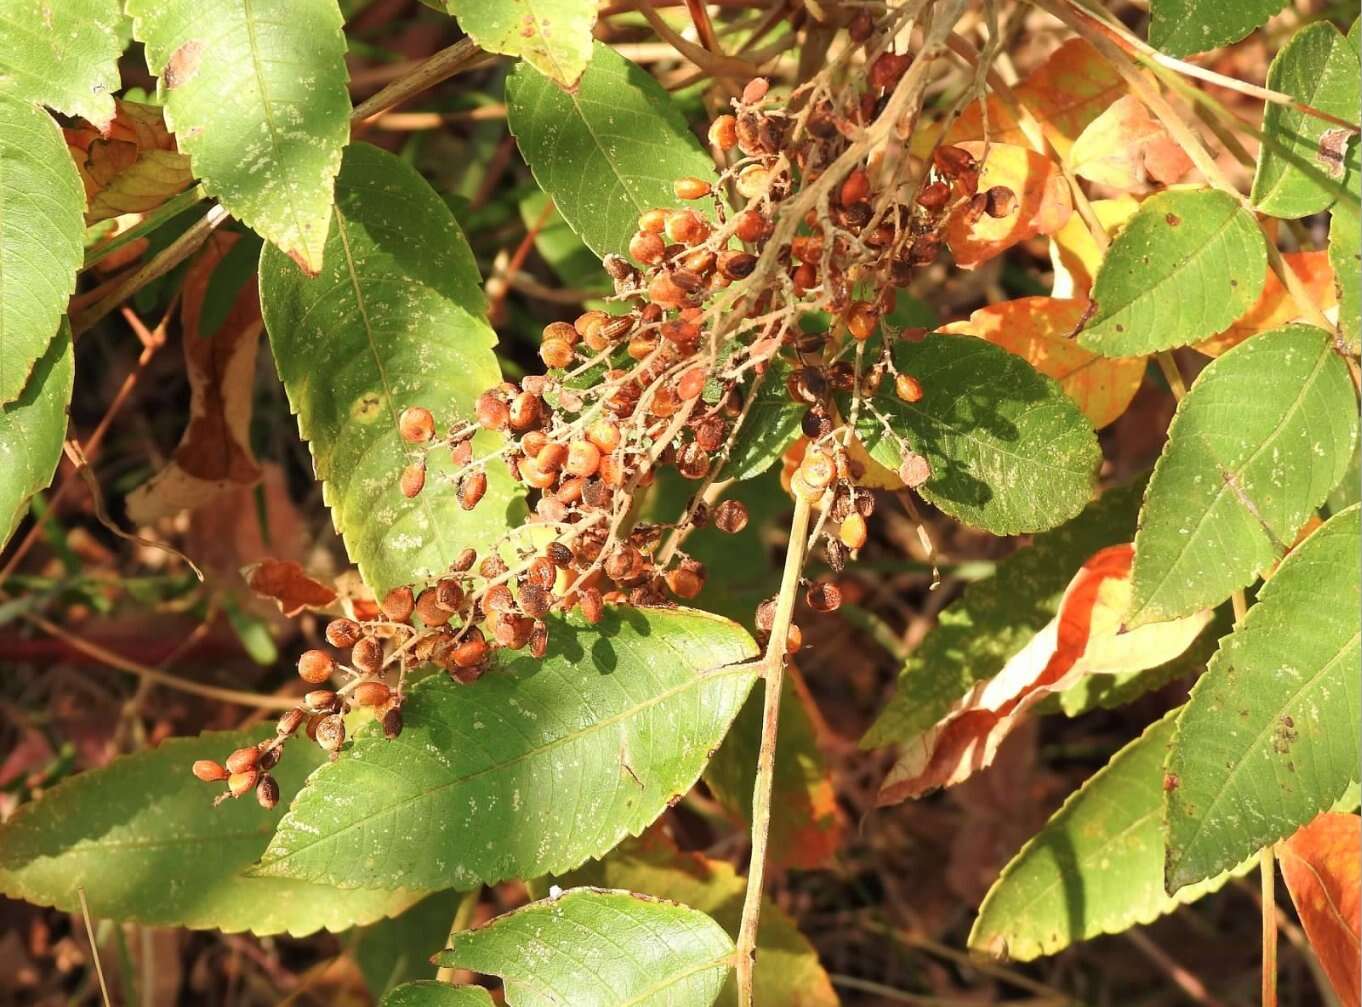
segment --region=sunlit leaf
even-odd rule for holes
[[[1182,56],[1206,51],[1240,40],[1285,7],[1288,0],[1151,0],[1150,43],[1172,56]]]
[[[349,136],[350,113],[342,16],[334,0],[127,0],[127,13],[134,18],[134,36],[144,44],[148,68],[158,77],[158,93],[164,101],[166,121],[208,192],[218,198],[225,208],[313,274],[320,270],[331,217],[334,183]]]
[[[481,987],[453,986],[433,980],[420,980],[401,985],[390,992],[382,999],[380,1007],[493,1007],[494,1002],[489,992]]]
[[[1253,335],[1275,329],[1291,322],[1304,319],[1305,312],[1270,268],[1260,297],[1247,312],[1224,331],[1211,338],[1195,344],[1194,348],[1209,356],[1216,357]],[[1322,251],[1287,252],[1281,257],[1307,290],[1311,302],[1323,312],[1336,305],[1335,276],[1327,253]]]
[[[1334,991],[1343,1007],[1358,1007],[1362,986],[1362,936],[1362,908],[1359,904],[1359,888],[1362,881],[1362,820],[1355,814],[1323,813],[1296,833],[1278,848],[1282,873],[1308,939],[1329,978]]]
[[[322,881],[348,887],[406,884],[433,890],[566,871],[642,830],[693,784],[752,686],[754,671],[741,663],[755,652],[750,638],[740,627],[719,618],[687,610],[614,609],[597,628],[551,619],[549,653],[541,660],[502,649],[489,673],[468,687],[438,675],[413,686],[403,707],[404,731],[390,742],[376,724],[362,731],[340,759],[316,774],[278,829],[258,874]]]
[[[452,935],[449,949],[436,956],[440,966],[463,968],[503,979],[507,1007],[707,1007],[715,1001],[732,967],[733,941],[710,917],[685,906],[628,892],[577,888],[507,913],[481,927]]]
[[[1362,539],[1358,505],[1337,514],[1295,549],[1267,582],[1234,633],[1225,639],[1180,715],[1166,770],[1177,783],[1166,795],[1167,858],[1166,885],[1172,889],[1210,876],[1284,837],[1332,806],[1359,775],[1362,746],[1362,681],[1359,677],[1362,589],[1355,568]]]
[[[1038,297],[1026,297],[982,307],[972,313],[968,322],[959,322],[943,327],[942,331],[978,336],[1025,359],[1041,373],[1055,379],[1096,428],[1103,428],[1124,413],[1142,382],[1147,365],[1144,357],[1107,358],[1081,348],[1073,337],[1081,325],[1088,306],[1085,300]]]
[[[125,214],[144,213],[157,207],[189,185],[193,179],[188,157],[178,151],[175,139],[165,127],[160,108],[119,99],[116,103],[117,113],[105,131],[81,124],[64,129],[64,134],[84,184],[87,204],[86,223],[91,224]]]
[[[113,93],[121,87],[117,61],[124,48],[118,32],[123,13],[117,0],[0,0],[0,22],[4,27],[5,44],[0,49],[0,80],[7,95],[22,101],[46,105],[68,115],[82,117],[101,129],[114,117]]]
[[[596,20],[597,6],[594,0],[436,0],[430,5],[443,8],[457,17],[461,28],[483,49],[521,58],[565,89],[575,86],[592,57],[592,30]]]
[[[0,893],[67,912],[80,912],[78,889],[84,889],[92,916],[154,925],[303,935],[322,928],[340,930],[399,912],[420,897],[401,883],[388,888],[345,891],[288,879],[247,877],[245,872],[260,856],[284,811],[306,776],[326,760],[323,751],[305,741],[291,746],[274,772],[282,794],[276,810],[264,811],[251,796],[213,807],[216,788],[198,781],[189,770],[196,759],[221,759],[236,748],[269,736],[271,727],[247,732],[209,732],[194,738],[178,738],[74,776],[23,807],[0,830]]]
[[[1055,272],[1052,296],[1059,298],[1088,298],[1097,272],[1105,254],[1080,214],[1073,214],[1065,226],[1050,237],[1050,250]],[[1119,230],[1139,208],[1139,202],[1128,194],[1111,199],[1090,201],[1091,209],[1101,227],[1110,235]]]
[[[1106,185],[1124,192],[1145,190],[1151,183],[1162,186],[1178,181],[1193,166],[1191,161],[1161,123],[1150,115],[1144,104],[1131,94],[1120,98],[1084,129],[1073,145],[1069,155],[1069,162],[1075,174],[1090,181]]]
[[[1134,595],[1128,619],[1132,627],[1171,618],[1223,602],[1234,590],[1248,586],[1283,555],[1308,517],[1340,481],[1357,446],[1358,418],[1354,391],[1345,366],[1325,332],[1299,324],[1259,335],[1232,349],[1203,370],[1175,413],[1167,442],[1150,481],[1135,543]]]
[[[0,549],[4,546],[27,510],[30,499],[50,483],[60,459],[67,428],[67,411],[72,395],[74,367],[69,330],[65,324],[33,369],[27,385],[17,399],[0,408]]]
[[[1335,205],[1331,215],[1328,252],[1335,279],[1335,290],[1339,307],[1338,325],[1350,351],[1355,354],[1362,348],[1362,216],[1354,205],[1341,201]]]
[[[1097,308],[1079,336],[1081,346],[1110,357],[1150,353],[1198,341],[1226,328],[1252,305],[1262,289],[1266,266],[1266,246],[1254,216],[1231,196],[1218,190],[1203,189],[1160,193],[1146,200],[1112,243],[1096,277],[1091,296]]]
[[[1022,146],[994,143],[985,148],[984,142],[967,142],[958,145],[981,161],[978,188],[981,193],[1000,186],[1010,191],[1014,197],[1008,213],[996,218],[985,212],[975,212],[967,202],[949,218],[945,237],[958,266],[971,268],[1032,237],[1051,234],[1063,227],[1073,210],[1069,187],[1059,166],[1041,154]]]

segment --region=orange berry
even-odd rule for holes
[[[749,164],[740,171],[736,180],[735,186],[739,194],[749,199],[755,199],[764,194],[771,185],[771,171],[760,164]]]
[[[865,518],[856,512],[852,512],[843,521],[839,529],[838,538],[848,549],[857,550],[865,544],[867,536],[867,528]]]
[[[754,104],[759,102],[765,97],[769,90],[769,83],[765,78],[757,77],[752,79],[744,86],[740,99],[743,104]]]
[[[335,668],[335,661],[327,652],[317,649],[313,649],[304,652],[299,658],[297,669],[299,676],[306,682],[310,684],[320,684],[328,680]],[[328,636],[331,635],[328,629]]]
[[[384,705],[391,697],[391,690],[385,683],[377,681],[365,681],[356,686],[353,694],[353,698],[356,704],[363,707],[374,707]]]
[[[606,419],[598,419],[590,424],[585,433],[586,439],[597,448],[601,454],[612,454],[619,445],[621,437],[619,428],[613,421]]]
[[[915,403],[921,400],[923,396],[923,390],[919,381],[911,375],[899,373],[895,379],[895,391],[898,398],[907,403]]]
[[[702,393],[707,382],[707,375],[705,370],[701,365],[690,368],[683,373],[678,381],[677,392],[682,400],[689,401],[699,397]]]
[[[229,773],[241,773],[256,768],[259,762],[260,752],[255,746],[246,746],[233,751],[227,758],[224,765]]]
[[[476,472],[468,475],[461,481],[459,491],[461,509],[468,510],[474,509],[485,493],[487,488],[487,475],[483,472]]]
[[[690,210],[680,210],[669,214],[665,230],[668,240],[689,246],[698,244],[706,239],[711,231],[709,225],[697,212]]]
[[[568,367],[572,362],[574,355],[571,345],[560,339],[549,339],[542,344],[539,351],[539,355],[546,367],[553,369],[560,369]]]
[[[414,597],[411,587],[402,586],[390,590],[381,600],[379,604],[380,609],[387,618],[395,622],[407,622],[410,618],[414,611]]]
[[[405,497],[413,498],[419,495],[424,487],[426,478],[426,467],[424,461],[416,461],[404,467],[400,475],[399,484],[400,490]]]
[[[483,393],[476,402],[475,413],[479,425],[488,430],[502,430],[509,424],[509,407],[495,392],[489,391]]]
[[[735,221],[735,234],[742,241],[748,243],[755,243],[767,236],[769,228],[769,222],[760,212],[753,210],[743,210],[738,215]]]
[[[856,168],[845,178],[840,189],[839,196],[840,205],[847,207],[866,200],[870,192],[870,184],[867,172],[861,168]]]
[[[638,231],[661,235],[664,230],[669,211],[661,208],[656,208],[645,211],[638,219]]]
[[[862,342],[870,338],[874,333],[879,321],[878,312],[873,305],[863,301],[856,301],[850,306],[846,318],[847,328],[854,339]]]
[[[227,779],[229,774],[223,766],[212,760],[202,759],[194,762],[192,768],[193,773],[201,782],[217,782]]]
[[[710,183],[700,178],[692,176],[688,176],[674,180],[673,191],[677,198],[685,200],[701,199],[712,191]]]
[[[228,779],[228,790],[233,798],[238,798],[253,790],[259,779],[259,774],[257,770],[252,769],[241,772],[231,774]]]
[[[656,233],[639,231],[630,240],[628,248],[629,254],[634,260],[646,265],[653,265],[662,261],[665,253],[665,245],[662,237]]]
[[[681,306],[687,300],[687,292],[678,285],[670,274],[663,272],[654,277],[649,286],[649,296],[653,302],[665,308],[673,308]]]
[[[434,436],[435,428],[434,417],[429,410],[419,406],[405,408],[399,418],[399,431],[402,438],[407,442],[413,444],[423,443],[430,440]]]
[[[836,477],[836,467],[832,457],[822,451],[814,450],[806,453],[800,465],[799,472],[808,486],[816,490],[821,490],[827,487]]]
[[[588,477],[595,474],[599,467],[602,453],[597,445],[588,440],[576,440],[569,445],[568,452],[564,467],[569,474],[581,477]]]
[[[731,150],[737,143],[736,119],[733,115],[725,114],[717,117],[711,124],[708,131],[708,139],[711,144],[724,151]]]

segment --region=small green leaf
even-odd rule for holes
[[[736,436],[731,453],[723,471],[724,477],[742,480],[753,478],[768,470],[780,457],[782,453],[800,434],[800,423],[806,407],[792,400],[786,386],[793,369],[778,357],[770,362],[755,401]]]
[[[1280,103],[1265,103],[1262,128],[1265,135],[1251,191],[1251,200],[1261,212],[1288,219],[1303,217],[1329,208],[1343,189],[1347,171],[1357,177],[1357,144],[1352,132],[1314,115]],[[1338,29],[1326,21],[1318,21],[1301,28],[1271,61],[1266,87],[1287,94],[1312,107],[1355,124],[1359,119],[1360,105],[1358,85],[1359,66],[1358,53]]]
[[[473,686],[460,686],[439,675],[410,689],[401,737],[388,742],[376,725],[361,733],[345,756],[316,774],[281,824],[257,873],[347,886],[461,887],[568,870],[644,828],[693,784],[752,686],[754,671],[738,663],[755,654],[751,638],[734,623],[693,611],[611,609],[602,624],[588,628],[560,619],[551,620],[549,652],[543,660],[500,650],[496,666]]]
[[[485,553],[524,509],[502,462],[488,466],[489,491],[473,513],[463,511],[444,477],[454,468],[447,452],[429,452],[426,489],[414,499],[405,498],[399,485],[401,470],[416,457],[398,433],[397,418],[407,406],[420,405],[433,411],[442,432],[459,418],[468,419],[477,396],[501,381],[477,265],[463,235],[444,204],[415,169],[393,155],[364,143],[349,147],[337,186],[337,203],[322,275],[309,280],[279,250],[266,246],[259,265],[262,309],[275,360],[303,437],[308,440],[333,519],[366,582],[378,592],[442,574],[466,546]],[[478,455],[491,453],[500,442],[495,435],[483,435],[475,442]]]
[[[44,110],[0,91],[0,405],[14,401],[25,388],[36,362],[50,347],[75,286],[76,274],[83,260],[84,189],[58,125]]]
[[[205,758],[220,760],[235,749],[270,735],[267,727],[250,732],[209,732],[194,738],[177,738],[73,777],[22,808],[0,828],[0,894],[67,911],[79,911],[78,888],[85,891],[92,916],[165,926],[304,935],[323,928],[335,931],[399,912],[420,897],[400,884],[384,890],[344,891],[287,879],[247,877],[244,872],[260,857],[283,812],[307,775],[326,759],[317,745],[292,744],[274,772],[282,794],[277,809],[267,812],[251,796],[212,807],[218,789],[200,782],[189,771],[194,761]]]
[[[444,946],[462,895],[453,891],[442,891],[428,896],[396,916],[358,929],[347,944],[347,952],[359,968],[365,984],[374,999],[379,1000],[399,985],[434,978],[436,970],[429,958]]]
[[[1094,314],[1077,337],[1081,347],[1111,357],[1134,356],[1190,344],[1224,330],[1254,304],[1266,279],[1266,245],[1255,218],[1230,195],[1213,189],[1162,192],[1146,200],[1112,243],[1098,269],[1093,288]]]
[[[637,840],[627,841],[600,861],[590,862],[557,882],[565,887],[583,885],[626,890],[677,902],[708,915],[736,940],[740,927],[746,881],[728,862],[682,851],[657,828]],[[757,936],[757,954],[754,972],[754,997],[755,1003],[804,1007],[836,1007],[838,999],[812,945],[798,929],[793,920],[768,898],[763,901]],[[723,1007],[736,1004],[735,984],[730,980],[717,1002]]]
[[[732,967],[733,941],[706,915],[684,906],[627,892],[577,888],[504,914],[482,927],[453,935],[450,948],[438,956],[438,964],[502,977],[508,1007],[705,1007],[714,1003]]]
[[[1164,836],[1162,828],[1163,762],[1174,728],[1176,710],[1157,722],[1112,757],[1108,764],[1086,781],[1008,863],[981,903],[968,943],[971,949],[1024,962],[1057,952],[1073,943],[1147,923],[1223,886],[1233,871],[1167,895],[1163,887]]]
[[[1151,0],[1150,43],[1172,56],[1183,56],[1206,51],[1238,41],[1260,26],[1285,7],[1288,0]]]
[[[423,980],[405,984],[392,990],[382,999],[380,1007],[493,1007],[494,1003],[489,992],[483,988],[466,986],[456,987],[432,980]]]
[[[506,95],[509,125],[540,187],[549,195],[568,224],[599,257],[609,253],[624,254],[640,214],[650,208],[682,205],[671,190],[674,178],[685,176],[712,177],[714,168],[671,98],[651,76],[601,43],[595,44],[593,56],[574,93],[565,92],[528,65],[517,65],[506,81]]]
[[[342,15],[334,0],[127,0],[127,11],[134,19],[134,36],[144,43],[148,68],[157,76],[167,124],[207,191],[232,213],[314,275],[320,270],[331,217],[334,183],[349,136],[349,102]]]
[[[18,399],[0,408],[0,550],[5,545],[24,514],[32,497],[50,484],[60,459],[67,426],[67,411],[72,395],[74,368],[69,328],[64,324],[34,368],[28,382]]]
[[[1335,803],[1358,777],[1362,749],[1362,686],[1359,678],[1362,590],[1356,567],[1362,543],[1362,511],[1356,505],[1334,516],[1292,552],[1264,587],[1237,630],[1225,640],[1180,715],[1166,769],[1179,781],[1165,800],[1168,847],[1165,880],[1170,889],[1201,880],[1286,837]]]
[[[117,61],[124,48],[118,33],[123,16],[118,0],[0,0],[0,20],[6,42],[0,49],[0,80],[7,95],[19,100],[45,105],[71,116],[80,116],[103,130],[114,117],[113,92],[121,87]]]
[[[1331,215],[1328,254],[1334,274],[1339,306],[1338,326],[1350,353],[1357,354],[1362,347],[1362,216],[1355,205],[1341,201],[1334,206]]]
[[[1082,563],[1102,548],[1132,540],[1144,482],[1140,481],[1109,490],[1070,522],[1035,539],[1034,543],[999,563],[994,576],[968,585],[959,598],[942,611],[934,628],[912,652],[899,675],[896,691],[860,744],[866,748],[909,742],[940,720],[974,683],[993,677],[1056,615],[1063,593]]]
[[[1308,517],[1341,480],[1357,444],[1358,420],[1356,401],[1346,367],[1327,334],[1310,326],[1295,325],[1252,337],[1209,364],[1177,408],[1165,447],[1149,483],[1136,537],[1129,626],[1177,618],[1224,601],[1235,590],[1248,585],[1283,555]]]
[[[596,0],[443,0],[443,6],[458,19],[460,27],[483,49],[521,58],[565,89],[574,87],[592,58],[592,35],[597,13]]]
[[[900,442],[928,459],[933,474],[918,491],[925,499],[960,521],[1001,535],[1048,530],[1073,517],[1093,498],[1101,455],[1092,427],[1058,384],[1037,372],[1022,359],[986,341],[968,336],[933,334],[918,343],[899,342],[892,348],[896,368],[919,379],[925,395],[912,405],[897,398],[890,380],[879,394],[861,405],[856,430],[872,458],[894,471],[901,466]]]

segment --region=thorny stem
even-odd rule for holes
[[[1262,970],[1261,1001],[1262,1007],[1277,1007],[1277,930],[1275,896],[1275,858],[1272,844],[1261,849],[1259,863],[1260,868],[1262,937]]]
[[[806,548],[812,505],[804,496],[796,496],[780,590],[770,637],[762,662],[764,685],[762,728],[753,795],[751,820],[752,848],[739,935],[735,952],[739,1007],[753,1007],[753,973],[767,853],[777,733],[787,644]]]

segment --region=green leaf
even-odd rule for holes
[[[800,424],[806,408],[790,398],[786,384],[793,371],[788,363],[776,357],[769,364],[756,398],[735,439],[732,451],[723,471],[724,477],[739,480],[751,479],[767,471],[780,457],[782,453],[801,433]]]
[[[537,228],[535,235],[535,249],[563,283],[570,288],[604,295],[611,292],[611,284],[598,259],[585,245],[551,204],[547,196],[536,189],[519,202],[520,217],[527,230]]]
[[[739,931],[746,881],[728,862],[682,851],[661,831],[655,828],[639,839],[627,841],[602,860],[587,864],[557,881],[565,887],[582,885],[622,889],[677,902],[708,915],[735,939]],[[756,964],[754,970],[754,999],[758,1004],[834,1007],[839,1002],[826,973],[818,960],[817,952],[786,913],[768,898],[764,898],[758,927]],[[736,1004],[736,985],[730,980],[717,1002],[724,1007]]]
[[[92,916],[154,925],[304,935],[320,929],[339,930],[399,912],[420,897],[404,884],[381,890],[344,891],[288,879],[248,877],[245,872],[261,855],[283,812],[307,775],[326,759],[318,747],[304,741],[290,745],[274,773],[282,791],[278,808],[267,813],[251,796],[212,807],[217,789],[198,781],[189,771],[195,759],[221,759],[238,747],[258,741],[271,733],[268,728],[245,732],[209,732],[194,738],[178,738],[79,774],[21,808],[0,830],[0,894],[67,911],[79,910],[78,889],[84,888]]]
[[[1165,800],[1168,841],[1166,880],[1170,888],[1198,881],[1289,835],[1332,805],[1358,777],[1362,749],[1362,686],[1359,679],[1362,589],[1356,569],[1362,541],[1362,511],[1356,505],[1334,516],[1290,553],[1263,589],[1236,631],[1225,640],[1180,715],[1166,769],[1179,782]]]
[[[861,405],[856,430],[872,458],[894,471],[901,465],[900,440],[929,461],[933,475],[917,491],[927,500],[954,518],[1000,535],[1049,530],[1074,516],[1093,498],[1101,455],[1092,427],[1057,383],[1037,372],[1022,359],[986,341],[968,336],[932,334],[919,343],[897,342],[892,350],[897,371],[915,376],[924,388],[922,400],[909,404],[896,397],[891,380],[877,396]],[[885,431],[883,416],[894,436]]]
[[[313,274],[321,269],[332,208],[333,186],[348,139],[350,112],[342,15],[334,0],[126,0],[136,38],[144,43],[148,68],[157,76],[167,124],[207,191],[238,218]]]
[[[60,459],[67,426],[67,411],[72,395],[74,368],[69,328],[64,324],[34,368],[27,385],[18,399],[0,408],[0,550],[5,545],[27,509],[30,498],[50,484]]]
[[[42,109],[0,91],[0,406],[21,396],[35,364],[51,344],[75,287],[76,273],[83,261],[84,189],[57,123]]]
[[[1149,36],[1152,45],[1171,55],[1183,56],[1206,51],[1238,41],[1260,26],[1286,6],[1287,0],[1151,0],[1151,20]]]
[[[461,887],[568,870],[643,829],[692,786],[755,680],[751,667],[735,665],[756,653],[750,638],[740,626],[694,611],[611,609],[602,624],[588,628],[559,618],[551,621],[549,652],[543,660],[499,650],[496,666],[473,686],[461,687],[441,675],[414,686],[404,706],[405,730],[389,743],[375,724],[361,733],[345,756],[316,774],[281,824],[257,873],[351,886]]]
[[[971,949],[1024,962],[1054,953],[1073,943],[1150,922],[1221,887],[1234,872],[1165,895],[1163,884],[1164,837],[1162,828],[1163,762],[1174,728],[1176,710],[1148,728],[1081,786],[1006,866],[981,903],[968,943]]]
[[[597,7],[595,0],[443,0],[444,7],[458,19],[460,27],[483,49],[522,58],[541,73],[566,89],[575,86],[592,57],[592,32],[596,21]]]
[[[432,980],[424,980],[405,984],[393,990],[382,999],[380,1007],[493,1007],[494,1002],[487,990],[480,987],[456,987]]]
[[[501,381],[476,263],[463,235],[442,201],[415,169],[393,155],[364,143],[349,147],[337,186],[337,202],[322,275],[309,280],[279,250],[266,246],[259,265],[262,309],[276,363],[303,436],[308,441],[333,519],[366,582],[378,592],[442,574],[466,546],[485,553],[524,509],[503,464],[490,465],[488,493],[473,512],[464,512],[444,478],[454,466],[446,451],[429,452],[426,490],[412,500],[403,496],[399,483],[401,470],[416,457],[397,431],[401,410],[417,404],[432,410],[442,431],[460,417],[468,418],[478,395]],[[481,435],[475,443],[479,456],[493,452],[500,442],[496,435]]]
[[[0,32],[6,40],[0,51],[0,80],[7,95],[19,100],[49,106],[67,115],[81,117],[103,130],[114,117],[113,92],[121,87],[117,61],[124,48],[118,33],[123,16],[118,0],[0,0]]]
[[[650,75],[600,42],[595,44],[593,56],[574,93],[565,92],[528,65],[518,65],[507,78],[506,95],[509,125],[540,187],[549,195],[568,224],[596,254],[625,253],[639,215],[647,209],[682,205],[672,192],[673,179],[683,176],[712,177],[714,167],[668,94]]]
[[[1339,306],[1338,326],[1350,353],[1357,354],[1362,347],[1362,216],[1355,205],[1341,201],[1335,205],[1331,214],[1328,254],[1334,274]]]
[[[457,891],[442,891],[428,896],[398,915],[357,930],[346,951],[359,968],[365,984],[374,999],[378,1000],[401,984],[435,978],[435,968],[430,961],[431,956],[444,947],[454,917],[462,897]]]
[[[1251,191],[1252,202],[1262,213],[1293,219],[1319,212],[1333,204],[1343,187],[1346,172],[1357,175],[1357,145],[1349,131],[1312,114],[1281,104],[1265,103],[1262,129],[1267,139],[1262,146]],[[1356,124],[1361,111],[1358,86],[1359,64],[1357,52],[1340,31],[1327,21],[1317,21],[1300,29],[1277,54],[1268,70],[1267,87],[1287,94],[1312,107]]]
[[[999,563],[993,576],[967,585],[960,597],[940,613],[937,624],[912,653],[899,674],[896,692],[860,743],[866,748],[909,742],[936,723],[977,682],[993,677],[1057,614],[1064,591],[1081,564],[1100,549],[1132,540],[1144,482],[1140,481],[1107,491],[1072,521],[1035,539],[1034,543]]]
[[[1346,367],[1327,334],[1310,326],[1294,325],[1251,338],[1209,364],[1177,408],[1165,447],[1149,483],[1136,537],[1129,626],[1177,618],[1224,601],[1234,591],[1248,585],[1283,555],[1310,514],[1342,479],[1357,443],[1358,417],[1354,392]]]
[[[1213,189],[1168,191],[1148,198],[1113,241],[1098,270],[1093,287],[1094,314],[1077,337],[1081,347],[1110,357],[1137,356],[1193,343],[1225,329],[1253,305],[1264,286],[1266,275],[1266,247],[1255,217],[1231,196]]]
[[[502,977],[508,1007],[707,1007],[715,1001],[732,967],[733,941],[711,918],[684,906],[627,892],[577,888],[504,914],[482,927],[453,935],[450,948],[438,956],[438,964]]]

